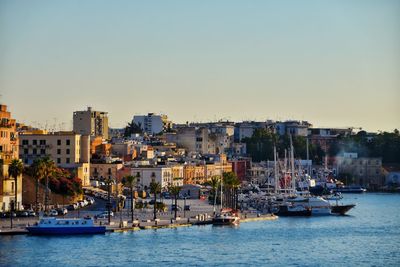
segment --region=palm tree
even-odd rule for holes
[[[175,186],[177,185],[170,184],[168,187],[168,192],[169,190],[170,194],[174,196],[175,206],[174,215],[175,221],[177,217],[177,211],[178,207],[177,202],[178,197],[181,190],[181,187],[179,186]]]
[[[218,176],[212,176],[210,180],[210,184],[212,188],[214,197],[213,206],[213,210],[215,215],[216,209],[217,192],[220,182],[220,177]]]
[[[45,199],[45,209],[46,213],[48,211],[49,199],[49,177],[52,175],[56,168],[54,161],[49,158],[47,156],[41,159],[40,167],[44,176],[46,184]]]
[[[229,172],[223,174],[224,189],[225,193],[226,205],[231,208],[234,209],[236,208],[236,203],[235,205],[236,200],[237,188],[239,187],[240,183],[240,182],[235,173],[231,172]]]
[[[154,202],[153,219],[156,220],[157,218],[156,208],[157,204],[157,193],[160,193],[161,191],[161,184],[155,181],[154,177],[150,184],[150,192],[154,194]]]
[[[18,199],[18,178],[23,172],[24,167],[22,161],[18,160],[19,159],[15,159],[11,161],[8,171],[10,176],[14,178],[15,182],[15,188],[14,192],[15,192],[14,208],[17,212],[19,210]]]
[[[44,176],[44,170],[43,166],[42,161],[41,159],[35,159],[32,165],[31,164],[30,172],[33,178],[34,176],[35,180],[35,210],[38,215],[39,209],[38,205],[39,205],[38,201],[39,197],[39,182]]]
[[[124,186],[128,186],[130,190],[131,206],[131,220],[133,223],[134,217],[134,213],[133,215],[134,210],[133,199],[133,190],[134,186],[136,183],[136,177],[131,175],[127,175],[129,176],[125,176],[122,181],[124,185]]]

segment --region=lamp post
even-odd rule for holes
[[[184,219],[186,216],[185,217],[186,213],[186,195],[184,198],[184,208],[183,206],[184,210]]]
[[[13,226],[13,219],[14,205],[14,201],[13,199],[10,203],[10,227],[12,230]]]
[[[111,219],[111,186],[112,180],[110,179],[107,180],[108,192],[108,197],[106,205],[106,207],[108,211],[108,222],[110,225]]]

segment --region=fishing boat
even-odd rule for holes
[[[222,209],[220,213],[219,213],[214,216],[212,221],[213,225],[238,225],[240,222],[240,217],[237,211],[230,209]]]
[[[35,235],[60,235],[83,234],[103,234],[107,231],[105,226],[96,226],[92,218],[82,218],[60,219],[52,217],[47,218],[43,218],[37,223],[33,226],[30,226],[26,228],[30,234]]]

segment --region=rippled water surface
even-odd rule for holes
[[[26,236],[0,237],[0,266],[122,266],[161,266],[182,265],[186,266],[201,265],[232,265],[252,266],[256,265],[285,266],[400,266],[400,194],[374,194],[370,193],[361,195],[345,195],[345,202],[355,202],[358,206],[349,212],[349,216],[337,216],[302,218],[280,218],[275,221],[265,221],[242,223],[239,228],[204,226],[170,229],[152,230],[91,236],[57,237],[44,237]]]

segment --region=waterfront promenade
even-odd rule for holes
[[[107,231],[119,231],[126,230],[126,231],[143,229],[166,228],[171,228],[194,225],[201,224],[210,224],[213,213],[213,206],[208,204],[208,202],[204,200],[186,200],[186,204],[191,206],[190,211],[179,211],[178,214],[177,220],[175,220],[173,211],[162,212],[158,212],[156,221],[153,220],[153,209],[134,210],[134,216],[135,220],[132,223],[131,218],[130,211],[125,209],[121,212],[115,212],[110,225],[107,219],[99,219],[95,220],[96,224],[107,225]],[[32,225],[38,221],[38,217],[30,217],[26,218],[13,218],[13,229],[10,229],[10,218],[4,218],[0,219],[0,234],[21,234],[26,233],[25,226]],[[94,215],[98,214],[104,210],[104,201],[97,199],[95,205],[86,207],[78,211],[73,211],[64,216],[66,218],[82,217],[89,216],[93,217]],[[258,216],[254,213],[242,213],[242,222],[260,220],[272,220],[278,218],[275,216],[266,215],[264,216]],[[62,216],[58,216],[60,218],[64,218]],[[169,202],[167,199],[165,203]]]

